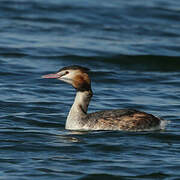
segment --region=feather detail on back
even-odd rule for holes
[[[150,114],[142,112],[135,110],[129,109],[125,109],[121,110],[117,109],[118,110],[113,110],[101,111],[93,113],[88,114],[86,117],[87,122],[86,120],[87,125],[94,129],[113,130],[118,130],[123,129],[121,130],[138,131],[148,129],[152,127],[158,127],[160,123],[160,119]]]

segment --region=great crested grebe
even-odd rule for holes
[[[108,110],[91,113],[87,114],[88,106],[90,101],[93,94],[91,87],[91,82],[90,78],[88,74],[89,69],[87,68],[76,65],[65,67],[54,74],[50,74],[42,76],[44,78],[56,78],[67,83],[71,84],[77,91],[75,99],[67,118],[65,128],[69,130],[116,130],[137,131],[156,130],[161,129],[161,119],[150,114],[143,112],[131,109],[126,109]]]

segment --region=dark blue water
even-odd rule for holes
[[[33,0],[29,1],[23,0],[0,0],[0,7],[0,108],[0,179],[23,180],[44,180],[49,179],[76,180],[88,180],[101,179],[105,180],[158,179],[174,180],[180,178],[180,54],[180,1],[174,0],[149,0],[118,1],[100,0],[93,1],[67,0]],[[85,66],[91,69],[92,84],[94,93],[89,112],[107,109],[124,108],[133,108],[151,113],[167,120],[171,121],[163,131],[134,133],[117,131],[101,132],[74,132],[65,130],[64,126],[67,114],[72,103],[75,93],[71,86],[55,80],[40,79],[42,75],[56,71],[64,66],[77,64]]]

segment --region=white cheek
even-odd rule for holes
[[[73,84],[73,82],[77,74],[77,73],[78,72],[74,71],[75,72],[71,71],[67,74],[66,74],[59,78],[59,80],[63,81],[70,84]],[[65,73],[64,71],[63,73]]]
[[[73,79],[74,77],[74,73],[70,73],[68,74],[67,74],[63,76],[60,78],[59,77],[60,80],[70,84],[72,84]]]
[[[66,78],[68,77],[63,77],[58,79],[60,80],[67,83],[72,84],[72,79]]]
[[[70,79],[74,79],[75,75],[75,74],[76,73],[72,72],[68,74],[63,77]]]

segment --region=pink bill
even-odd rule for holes
[[[59,78],[61,76],[57,74],[50,74],[42,76],[42,78]]]

